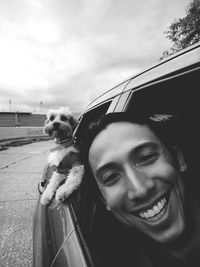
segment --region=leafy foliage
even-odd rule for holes
[[[167,31],[163,32],[167,35],[167,38],[171,40],[173,44],[173,46],[168,50],[164,51],[161,58],[159,59],[162,59],[183,49],[200,41],[200,0],[194,0],[187,6],[186,10],[186,14],[185,17],[179,19],[175,19],[170,26]]]

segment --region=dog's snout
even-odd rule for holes
[[[58,129],[59,127],[59,123],[58,122],[54,122],[53,125],[54,129]]]

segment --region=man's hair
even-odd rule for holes
[[[82,133],[82,137],[78,144],[80,148],[81,152],[82,159],[85,164],[88,164],[88,156],[90,147],[92,143],[96,136],[110,124],[116,122],[129,122],[141,125],[147,125],[155,134],[166,147],[170,150],[174,147],[179,147],[180,135],[180,121],[177,115],[169,114],[150,114],[134,115],[130,113],[126,112],[120,112],[116,113],[110,113],[102,115],[94,119],[88,126],[84,133]],[[122,141],[123,143],[123,136]]]

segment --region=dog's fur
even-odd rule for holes
[[[57,146],[49,152],[48,159],[47,159],[49,166],[54,166],[55,168],[49,181],[41,197],[41,204],[46,205],[53,201],[56,206],[63,200],[69,196],[74,190],[76,190],[81,182],[84,172],[84,167],[81,163],[79,159],[79,151],[75,147],[73,143],[73,132],[77,125],[77,122],[69,108],[62,107],[57,110],[49,110],[47,114],[47,120],[45,121],[44,130],[50,137],[55,139]]]

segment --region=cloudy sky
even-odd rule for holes
[[[164,50],[168,49],[171,45],[164,32],[174,19],[184,16],[186,7],[190,1],[185,0],[83,0],[0,0],[0,111],[16,111],[45,112],[50,108],[55,108],[68,105],[74,112],[82,112],[89,102],[98,94],[135,74],[156,63]]]

